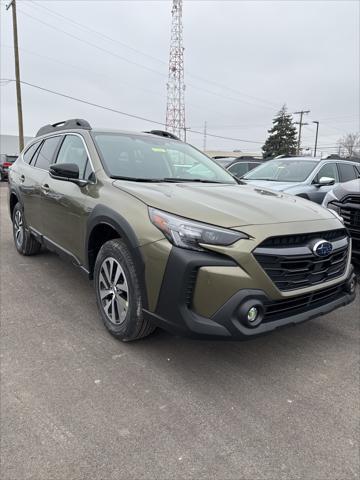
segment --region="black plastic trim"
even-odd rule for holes
[[[328,313],[353,301],[356,293],[349,293],[347,286],[354,275],[351,269],[347,280],[334,285],[334,288],[339,287],[333,296],[321,296],[321,292],[325,292],[329,287],[311,292],[309,296],[318,296],[324,299],[311,305],[310,301],[303,307],[289,312],[289,315],[281,315],[266,320],[266,307],[275,304],[263,291],[255,289],[243,289],[234,294],[211,318],[206,318],[196,314],[186,302],[186,293],[189,280],[194,269],[203,266],[233,266],[237,264],[226,257],[211,253],[194,252],[173,247],[168,260],[156,310],[151,312],[144,308],[144,315],[156,325],[175,334],[199,338],[224,339],[248,339],[264,334],[281,327],[304,322],[311,319]],[[263,310],[264,321],[255,327],[246,325],[246,321],[240,319],[246,306],[252,304],[260,305]],[[288,300],[295,300],[301,296],[290,296]],[[285,300],[280,300],[279,304]]]
[[[177,247],[173,247],[170,253],[167,263],[155,313],[157,317],[170,320],[183,333],[189,330],[189,328],[196,328],[199,332],[211,330],[220,335],[226,335],[226,332],[222,326],[213,324],[209,319],[198,317],[191,309],[191,298],[189,298],[189,288],[194,284],[194,271],[205,266],[237,266],[236,262],[229,258],[215,253],[207,252],[200,252],[188,250]],[[197,326],[191,320],[191,316],[197,316]]]
[[[139,279],[142,295],[143,304],[144,308],[147,308],[148,302],[145,278],[145,264],[139,245],[138,239],[133,229],[127,220],[117,212],[99,203],[93,210],[89,216],[87,222],[87,228],[85,242],[85,255],[87,259],[85,267],[89,272],[90,279],[94,275],[91,267],[94,263],[95,258],[92,258],[92,253],[89,248],[89,242],[91,234],[94,228],[100,224],[109,225],[118,233],[120,238],[125,242],[132,256]]]
[[[59,131],[73,129],[78,129],[91,130],[92,128],[89,123],[85,120],[81,119],[71,119],[59,122],[53,124],[49,124],[44,126],[40,128],[35,137],[37,137],[51,133],[55,133]]]

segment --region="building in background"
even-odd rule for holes
[[[19,154],[19,143],[18,136],[16,135],[11,135],[1,134],[0,137],[0,155],[18,156]],[[31,137],[24,137],[24,141],[25,145],[33,138]]]

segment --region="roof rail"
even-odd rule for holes
[[[63,121],[51,125],[51,124],[46,125],[40,128],[36,135],[36,137],[50,133],[53,133],[61,130],[72,129],[83,129],[90,130],[92,129],[90,125],[86,120],[80,119],[71,119]]]
[[[169,132],[161,130],[153,130],[144,132],[145,133],[151,134],[163,137],[168,138],[175,140],[179,140],[180,142],[180,138],[173,134]]]

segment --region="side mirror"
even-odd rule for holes
[[[315,184],[320,187],[323,186],[330,186],[335,184],[335,179],[330,177],[321,177],[317,183]]]
[[[79,179],[79,168],[77,164],[69,163],[64,163],[60,164],[54,164],[50,165],[49,169],[49,173],[52,178],[65,181],[69,181],[77,184],[83,186],[87,184],[87,181]]]

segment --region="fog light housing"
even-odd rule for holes
[[[250,324],[251,323],[255,322],[259,313],[258,309],[255,305],[248,310],[247,316],[247,320]]]
[[[238,315],[241,322],[246,326],[251,328],[255,328],[262,322],[264,313],[264,308],[261,302],[257,300],[248,300],[241,305],[238,311]]]

